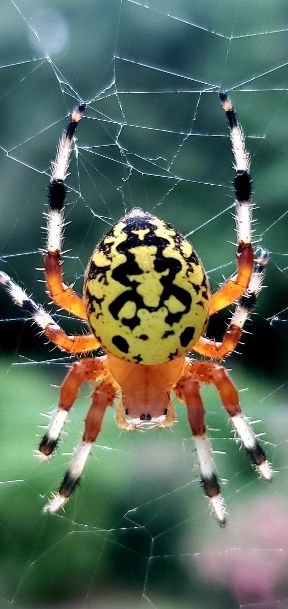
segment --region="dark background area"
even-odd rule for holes
[[[79,439],[90,390],[84,388],[58,455],[50,464],[41,464],[31,456],[37,446],[36,427],[46,422],[39,413],[51,411],[57,403],[57,385],[61,383],[70,359],[49,345],[4,293],[0,293],[1,367],[1,499],[2,547],[0,586],[3,607],[91,606],[103,609],[138,607],[216,609],[247,607],[283,608],[287,602],[287,541],[282,531],[287,529],[287,262],[288,70],[287,39],[288,15],[285,1],[203,2],[156,0],[141,5],[127,0],[83,1],[80,7],[69,2],[13,2],[6,0],[1,8],[0,43],[0,91],[1,267],[50,310],[67,330],[82,332],[86,327],[51,308],[43,284],[41,248],[45,248],[44,218],[47,185],[58,139],[69,113],[79,99],[87,101],[87,109],[77,134],[77,147],[71,161],[64,250],[65,280],[81,293],[85,268],[93,247],[112,223],[136,205],[162,217],[191,239],[208,272],[213,290],[234,271],[233,169],[227,125],[217,94],[219,88],[229,90],[246,136],[254,182],[255,246],[260,242],[271,251],[265,286],[239,351],[226,362],[241,393],[242,406],[252,419],[261,419],[255,431],[265,433],[266,449],[278,473],[271,487],[258,480],[243,452],[238,450],[214,390],[203,390],[208,419],[219,475],[227,480],[223,488],[230,515],[228,529],[221,531],[210,514],[199,484],[195,457],[183,407],[179,406],[173,433],[157,431],[123,436],[115,426],[113,410],[108,415],[82,484],[64,514],[47,519],[40,511],[65,469],[69,454]],[[226,311],[212,319],[207,333],[220,339],[230,314]]]

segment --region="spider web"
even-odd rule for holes
[[[288,563],[287,448],[287,267],[288,67],[287,44],[288,14],[285,0],[194,2],[190,0],[110,0],[84,1],[80,4],[23,0],[2,1],[0,83],[1,267],[50,309],[41,279],[39,248],[45,246],[40,228],[50,167],[65,118],[78,99],[89,100],[72,159],[66,215],[65,278],[81,294],[85,266],[95,243],[113,222],[135,205],[156,213],[191,238],[208,271],[213,289],[234,271],[235,260],[231,155],[226,123],[216,94],[220,87],[229,90],[245,132],[252,159],[255,211],[255,236],[271,251],[266,286],[262,293],[240,355],[232,355],[228,365],[239,390],[243,409],[255,422],[255,432],[267,434],[261,439],[278,474],[270,487],[256,477],[242,451],[238,450],[213,389],[204,390],[210,434],[229,512],[229,527],[219,530],[202,495],[193,447],[183,408],[179,407],[173,433],[156,431],[125,435],[116,428],[112,410],[107,414],[99,442],[91,457],[81,486],[63,514],[45,518],[40,511],[51,490],[57,487],[80,433],[90,390],[84,389],[74,410],[58,455],[47,465],[33,459],[32,449],[37,446],[36,428],[46,421],[39,415],[55,408],[59,386],[71,359],[52,349],[1,293],[1,447],[1,607],[58,606],[115,608],[280,609],[288,607],[287,570]],[[209,336],[221,337],[227,321],[227,311],[209,325]],[[71,331],[85,331],[81,324],[56,311],[55,318]]]

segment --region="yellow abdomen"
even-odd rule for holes
[[[163,221],[139,209],[135,209],[120,220],[104,238],[95,249],[87,267],[84,294],[90,327],[106,351],[119,358],[146,365],[159,364],[176,358],[188,351],[202,334],[207,320],[210,289],[202,264],[189,242]]]

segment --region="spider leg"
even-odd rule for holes
[[[223,405],[230,418],[236,432],[252,462],[261,476],[267,480],[271,480],[273,473],[263,449],[256,439],[254,434],[246,419],[242,414],[237,391],[234,385],[228,375],[224,367],[215,362],[195,362],[189,366],[189,377],[201,383],[205,383],[214,384],[218,391]]]
[[[99,385],[98,385],[94,391],[92,398],[92,403],[86,417],[84,433],[81,441],[76,448],[66,472],[61,483],[58,492],[52,498],[44,508],[44,512],[53,513],[63,507],[79,483],[79,481],[92,447],[100,431],[104,415],[107,407],[113,404],[116,391],[108,377]]]
[[[94,380],[100,380],[107,372],[106,357],[102,359],[96,359],[88,358],[74,362],[70,368],[61,386],[58,408],[52,416],[48,428],[39,445],[39,454],[42,459],[47,459],[52,456],[58,444],[60,435],[69,412],[77,398],[81,386],[84,382]]]
[[[234,109],[230,100],[225,93],[221,92],[220,97],[229,125],[234,164],[236,175],[235,174],[234,184],[236,204],[236,216],[237,238],[238,245],[237,254],[237,275],[233,278],[225,282],[211,297],[209,311],[210,316],[231,304],[245,293],[248,287],[253,268],[253,251],[251,243],[252,204],[251,200],[252,180],[249,172],[250,168],[250,160],[249,155],[245,147],[245,141],[243,131],[238,123]]]
[[[217,342],[211,339],[204,337],[200,337],[198,341],[193,346],[193,350],[202,355],[210,358],[219,359],[223,359],[234,350],[241,337],[243,327],[251,312],[256,302],[257,297],[262,287],[264,272],[268,259],[268,252],[261,248],[259,256],[255,261],[254,268],[247,291],[240,298],[234,312],[228,327],[221,342]]]
[[[196,450],[198,459],[202,486],[221,527],[226,524],[225,509],[224,502],[220,493],[220,487],[212,454],[212,450],[210,442],[207,436],[204,419],[205,413],[199,390],[199,382],[188,377],[183,377],[177,384],[174,390],[179,399],[187,406],[188,419],[194,440]]]
[[[61,266],[61,247],[63,235],[64,214],[63,210],[66,196],[66,189],[65,182],[67,174],[74,135],[78,124],[83,114],[85,108],[85,104],[80,104],[72,113],[66,130],[60,139],[55,161],[52,164],[52,174],[50,183],[48,189],[48,199],[49,209],[47,217],[47,229],[48,233],[47,250],[45,257],[45,267],[46,281],[49,293],[55,303],[70,313],[83,319],[87,319],[87,312],[83,301],[70,287],[66,286],[63,282]]]
[[[85,352],[94,350],[100,347],[100,343],[92,333],[80,336],[68,335],[66,333],[43,308],[32,300],[21,287],[17,284],[4,272],[0,271],[0,283],[16,304],[29,314],[31,318],[43,332],[47,337],[51,341],[60,348],[65,351],[72,354]]]

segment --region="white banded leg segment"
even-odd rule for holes
[[[57,329],[61,330],[60,327],[46,311],[32,299],[28,296],[26,292],[17,284],[4,272],[0,271],[0,283],[4,288],[14,302],[16,304],[29,314],[33,321],[37,324],[40,329],[45,330],[48,326],[52,326]]]
[[[0,283],[9,295],[15,304],[25,309],[25,306],[29,307],[29,313],[31,309],[38,309],[37,305],[31,300],[23,289],[17,284],[4,272],[0,270]],[[29,305],[30,300],[33,304]]]
[[[66,133],[63,133],[60,139],[57,150],[55,161],[52,162],[52,180],[58,181],[65,181],[67,174],[69,165],[70,157],[72,146],[72,139],[66,137]]]
[[[48,252],[55,253],[59,253],[61,249],[61,239],[63,224],[63,217],[61,211],[64,206],[66,193],[65,182],[67,175],[72,147],[73,138],[78,124],[83,114],[85,108],[85,104],[80,104],[72,113],[66,130],[60,139],[55,160],[52,164],[52,171],[51,180],[48,189],[48,202],[50,210],[48,217]]]
[[[67,499],[65,496],[62,496],[58,493],[54,494],[52,494],[52,497],[46,505],[45,505],[43,509],[43,513],[55,513],[65,506]]]
[[[44,512],[54,513],[64,506],[80,481],[80,478],[91,450],[93,443],[89,442],[81,441],[75,450],[68,469],[64,476],[58,492],[52,498],[44,508]]]
[[[243,131],[241,127],[237,122],[237,120],[231,102],[230,103],[230,114],[234,113],[234,119],[231,118],[229,121],[230,129],[231,129],[230,133],[232,150],[234,158],[236,172],[237,171],[249,172],[250,168],[250,157],[245,147],[245,139]],[[227,116],[227,109],[226,114]]]
[[[247,244],[251,244],[252,234],[252,204],[248,201],[242,201],[237,203],[236,204],[236,217],[237,239],[238,243],[241,242]]]
[[[73,353],[82,353],[91,351],[99,347],[100,344],[92,333],[86,335],[74,336],[75,335],[68,336],[65,332],[44,309],[28,296],[24,290],[18,285],[5,273],[0,270],[0,285],[2,285],[14,302],[30,315],[31,318],[44,333],[50,341],[66,352]]]
[[[13,301],[25,311],[29,314],[31,318],[41,330],[45,331],[49,328],[54,331],[63,332],[59,325],[54,320],[50,314],[46,312],[43,308],[27,295],[25,291],[9,277],[6,273],[0,272],[0,282],[9,294]]]
[[[39,454],[40,458],[44,460],[50,458],[53,454],[58,444],[61,432],[68,415],[68,411],[63,409],[58,409],[52,416],[46,433],[43,437],[39,445]]]
[[[232,423],[253,464],[255,465],[256,469],[262,477],[269,481],[273,478],[273,472],[271,467],[267,459],[264,451],[261,446],[257,441],[253,432],[248,422],[243,415],[240,413],[231,417]]]
[[[62,210],[54,209],[52,207],[47,215],[47,231],[48,235],[47,240],[47,249],[48,253],[56,255],[61,251],[62,245],[63,219],[64,218]]]
[[[220,493],[220,486],[215,470],[214,459],[213,461],[211,445],[207,436],[206,433],[200,436],[193,436],[199,464],[201,481],[205,493],[208,498],[214,513],[221,526],[226,525],[226,512],[223,498]]]
[[[52,180],[58,181],[65,181],[67,174],[69,163],[73,139],[77,126],[82,116],[85,109],[85,104],[80,104],[72,113],[66,130],[60,139],[55,160],[52,164]]]
[[[230,130],[231,143],[234,160],[234,163],[236,171],[249,172],[250,168],[250,158],[249,154],[246,149],[245,144],[245,139],[243,131],[241,127],[238,123],[235,111],[232,103],[230,99],[225,92],[220,92],[219,95],[224,111],[225,111]]]
[[[249,308],[246,307],[239,304],[236,308],[231,319],[229,326],[235,326],[238,328],[242,329],[249,316],[249,312],[250,312]]]

